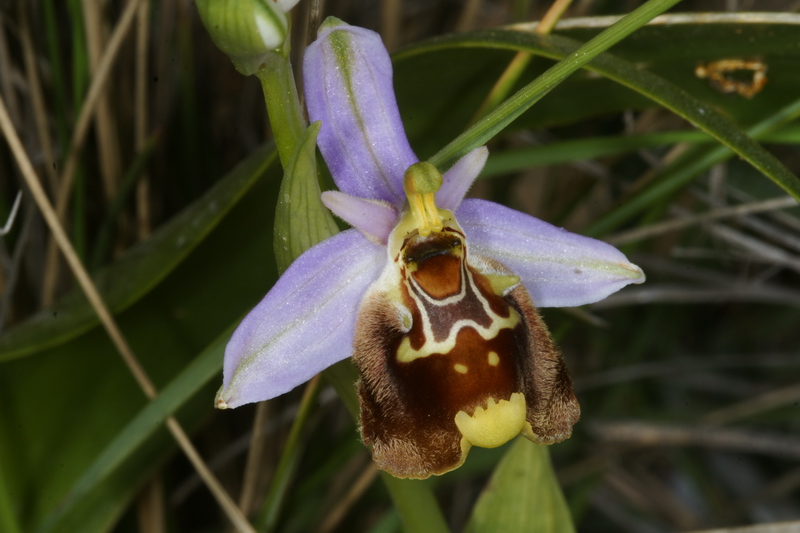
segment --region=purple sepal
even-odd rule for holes
[[[380,274],[386,262],[386,249],[371,242],[356,230],[346,230],[313,247],[296,259],[266,296],[245,318],[233,334],[226,348],[223,375],[223,387],[217,397],[217,407],[231,408],[253,402],[266,400],[287,392],[334,363],[351,356],[355,321],[362,296]]]
[[[311,123],[320,119],[323,123],[318,139],[318,145],[339,189],[352,196],[386,201],[398,207],[402,205],[405,198],[402,182],[405,169],[418,161],[407,140],[396,102],[392,82],[392,65],[388,54],[377,33],[328,19],[320,30],[318,38],[306,49],[303,68],[306,100]]]
[[[521,278],[537,307],[572,307],[596,302],[632,283],[641,283],[646,279],[641,269],[628,261],[624,254],[607,243],[567,231],[530,216],[495,203],[476,199],[466,199],[455,213],[466,234],[470,249],[482,255],[498,260]]]

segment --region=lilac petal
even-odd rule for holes
[[[318,139],[318,145],[339,189],[353,196],[387,201],[397,207],[402,206],[405,199],[402,182],[405,169],[418,161],[407,140],[397,106],[392,83],[392,68],[390,59],[377,33],[329,18],[322,26],[317,40],[306,49],[303,68],[307,108],[311,122],[321,120],[323,124]]]
[[[386,202],[355,197],[336,191],[327,191],[322,193],[322,201],[328,209],[365,235],[368,239],[385,246],[389,235],[397,224],[399,213],[395,208]]]
[[[456,212],[456,217],[464,230],[471,250],[499,261],[521,277],[537,307],[570,307],[596,302],[631,283],[642,283],[646,278],[639,267],[630,263],[620,251],[607,243],[566,231],[535,218],[492,202],[467,198]]]
[[[441,208],[454,211],[461,202],[474,181],[478,176],[486,162],[488,155],[488,150],[485,146],[474,149],[456,162],[443,176],[443,185],[436,195],[437,205]]]
[[[225,351],[223,389],[217,394],[217,408],[230,408],[275,397],[288,391],[306,381],[325,368],[351,355],[355,320],[363,294],[379,275],[386,262],[386,249],[369,241],[356,230],[346,230],[313,247],[296,259],[262,301],[247,315],[231,337]]]

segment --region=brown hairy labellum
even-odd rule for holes
[[[364,442],[370,446],[378,467],[398,477],[422,478],[451,471],[463,463],[471,446],[496,447],[521,434],[536,443],[549,444],[568,438],[580,412],[564,362],[521,280],[500,263],[478,256],[468,256],[465,236],[450,212],[442,212],[448,215],[441,230],[422,236],[411,223],[398,225],[388,245],[391,262],[364,297],[356,325],[353,359],[360,371],[361,432]]]

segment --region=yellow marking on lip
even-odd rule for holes
[[[509,399],[497,401],[493,398],[489,398],[485,409],[478,406],[470,417],[465,411],[459,411],[455,416],[455,423],[462,435],[462,450],[465,443],[486,448],[492,448],[497,447],[507,442],[523,431],[526,423],[526,404],[524,394],[520,393],[513,393]]]
[[[488,353],[488,364],[491,366],[497,366],[499,363],[499,356],[496,352],[492,351]]]
[[[454,370],[459,373],[461,374],[465,374],[468,372],[468,368],[466,365],[460,364],[455,364],[454,366]]]
[[[425,343],[417,350],[411,347],[410,339],[406,335],[402,340],[397,350],[397,360],[404,363],[408,363],[416,359],[426,357],[436,353],[447,354],[455,348],[458,334],[464,328],[471,327],[485,340],[492,340],[504,329],[513,329],[520,321],[519,314],[511,307],[510,317],[503,317],[493,316],[491,326],[483,327],[471,320],[459,320],[453,324],[448,338],[438,342],[431,340],[433,335],[426,324],[425,333]]]

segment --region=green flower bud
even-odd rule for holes
[[[218,48],[230,57],[236,69],[244,75],[253,74],[261,67],[269,54],[283,45],[288,33],[288,23],[285,12],[292,8],[298,0],[197,0],[196,4],[201,18],[212,39]]]

